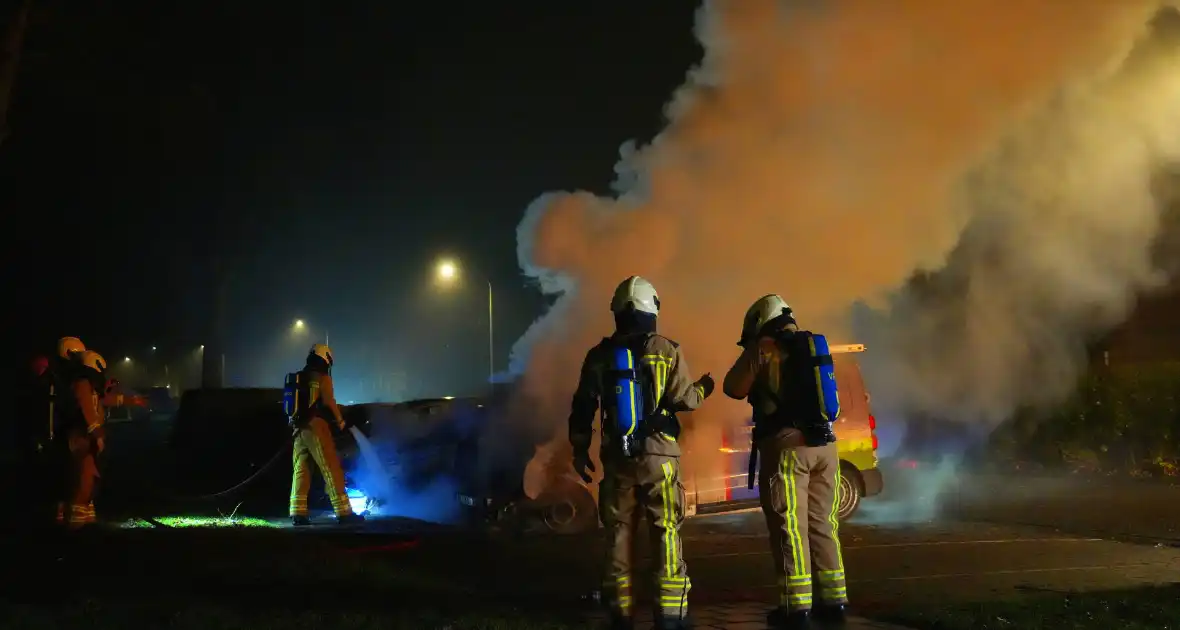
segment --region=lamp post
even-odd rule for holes
[[[493,286],[490,280],[487,280],[488,336],[488,370],[489,386],[494,387],[494,301]],[[445,285],[450,285],[457,281],[459,274],[459,268],[453,260],[441,260],[436,267],[436,276],[439,282]]]

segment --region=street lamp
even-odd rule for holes
[[[131,358],[129,357],[124,357],[124,363],[129,363],[131,362]]]
[[[493,304],[493,285],[489,279],[487,283],[488,325],[488,349],[489,385],[494,388],[494,349]],[[436,268],[436,275],[439,281],[445,285],[453,284],[458,278],[459,272],[457,264],[453,260],[445,259],[439,262]]]
[[[307,326],[304,320],[300,319],[296,319],[291,330],[296,333],[300,333],[306,330]],[[329,345],[329,337],[328,332],[329,331],[325,330],[325,345]]]

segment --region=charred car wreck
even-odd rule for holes
[[[473,525],[495,524],[514,529],[538,529],[561,533],[575,533],[598,527],[598,514],[592,492],[569,471],[535,472],[537,447],[551,438],[539,423],[531,423],[512,413],[514,407],[508,393],[488,398],[429,398],[396,403],[371,403],[343,407],[346,421],[366,436],[372,448],[367,459],[364,446],[345,436],[338,445],[352,497],[377,514],[417,515],[396,504],[412,496],[415,503],[430,503],[438,520],[458,520]],[[544,491],[532,498],[526,493],[525,474],[545,474]],[[381,462],[375,467],[372,458]]]

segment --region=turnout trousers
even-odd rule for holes
[[[758,446],[761,462],[759,477],[760,502],[768,526],[771,550],[779,583],[780,605],[791,611],[811,610],[813,602],[813,584],[818,586],[820,602],[826,604],[845,604],[848,600],[841,547],[838,537],[838,491],[840,483],[839,454],[835,443],[820,447],[795,446],[797,439],[791,441],[789,434],[765,437]]]
[[[654,578],[657,593],[655,614],[665,619],[684,619],[687,615],[687,596],[691,586],[684,559],[680,530],[685,517],[685,491],[680,479],[680,457],[646,454],[633,458],[618,458],[604,462],[604,477],[600,486],[599,507],[607,538],[607,560],[603,587],[604,600],[615,614],[624,617],[632,616],[632,588],[635,535],[641,520],[646,516],[652,542]]]
[[[314,417],[296,432],[293,447],[293,471],[289,510],[290,517],[308,516],[308,495],[310,491],[313,465],[319,469],[323,478],[326,492],[337,517],[348,516],[353,513],[345,488],[344,475],[336,449],[334,439],[327,421],[319,417]]]
[[[57,460],[64,469],[58,485],[59,492],[65,496],[58,502],[56,520],[71,529],[77,529],[96,522],[96,514],[93,501],[95,490],[99,476],[93,442],[84,429],[73,428],[66,431],[64,448],[60,450]]]

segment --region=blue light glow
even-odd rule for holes
[[[350,505],[354,513],[359,514],[364,514],[369,511],[368,502],[368,498],[362,491],[352,488],[346,488],[346,493],[349,498]]]

